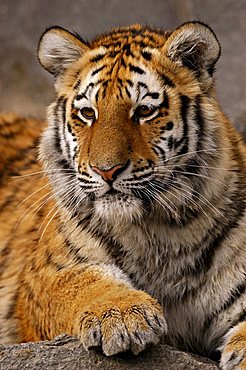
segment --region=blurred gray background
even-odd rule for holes
[[[201,20],[209,24],[214,30],[222,44],[222,57],[218,63],[216,75],[218,98],[225,112],[237,125],[241,131],[246,130],[246,11],[246,0],[63,0],[0,0],[0,111],[9,111],[30,116],[44,117],[46,107],[53,99],[53,78],[39,66],[36,56],[36,50],[39,37],[46,28],[52,25],[59,25],[68,29],[77,31],[87,38],[106,30],[112,26],[127,25],[138,22],[161,27],[165,29],[173,29],[183,22],[190,20]]]

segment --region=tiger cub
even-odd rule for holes
[[[62,332],[79,336],[85,348],[100,346],[107,356],[128,350],[137,354],[161,338],[174,346],[216,359],[221,351],[221,369],[246,369],[246,217],[245,210],[246,188],[246,150],[241,138],[223,114],[215,97],[213,71],[220,54],[220,45],[213,31],[202,22],[188,22],[170,33],[137,25],[113,30],[88,42],[60,27],[52,27],[42,34],[37,54],[41,65],[55,76],[56,101],[49,106],[48,121],[40,140],[39,154],[44,170],[36,159],[35,149],[43,126],[41,122],[3,115],[0,122],[1,218],[1,270],[0,332],[2,343],[50,339]]]

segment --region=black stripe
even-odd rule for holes
[[[133,82],[131,80],[127,79],[126,81],[129,85],[131,88],[133,86]]]
[[[65,127],[66,119],[66,110],[67,98],[65,99],[61,102],[62,114],[62,122],[64,125]]]
[[[110,81],[111,80],[107,80],[102,83],[103,88],[102,97],[105,98],[106,94],[106,92],[108,85]]]
[[[114,59],[119,53],[119,51],[115,51],[111,52],[108,54],[107,55],[109,58]]]
[[[87,228],[88,228],[89,225],[92,217],[92,214],[90,213],[79,220],[76,226],[77,227],[82,228],[80,229],[85,230]]]
[[[118,77],[117,82],[122,88],[123,84],[123,80],[120,78],[119,79]]]
[[[98,102],[99,97],[99,93],[100,89],[98,89],[95,95],[95,101]]]
[[[196,129],[197,141],[196,150],[200,151],[203,147],[203,140],[205,125],[205,123],[201,108],[201,95],[197,95],[195,99],[195,120],[197,128]]]
[[[169,87],[174,88],[175,86],[174,82],[167,76],[164,74],[160,74],[162,81],[163,79],[164,85],[165,85]]]
[[[89,83],[89,85],[88,85],[83,93],[85,95],[86,95],[90,87],[94,87],[94,83]]]
[[[60,142],[59,128],[58,123],[56,118],[54,117],[55,118],[54,121],[54,146],[56,151],[61,155],[62,155],[61,143]]]
[[[127,65],[124,59],[124,57],[122,57],[121,60],[121,64],[125,69],[127,66]]]
[[[143,99],[148,96],[152,98],[153,99],[158,99],[159,97],[159,93],[157,92],[151,92],[153,93],[149,92],[145,94],[142,98]]]
[[[74,136],[72,129],[72,128],[69,122],[67,122],[67,128],[69,133],[73,136]]]
[[[79,116],[74,113],[73,114],[72,112],[71,117],[73,120],[77,120],[82,123],[84,124],[82,125],[84,125],[88,124],[79,117]],[[79,125],[80,127],[82,126],[80,125]]]
[[[8,262],[10,262],[10,256],[11,250],[10,245],[13,240],[13,238],[11,238],[1,252],[1,256],[0,271],[0,276],[2,276],[2,275],[6,269]]]
[[[229,298],[224,302],[218,313],[219,313],[226,310],[232,306],[237,300],[239,298],[246,292],[246,273],[245,275],[245,280],[241,283],[236,286],[230,294],[231,294]]]
[[[73,89],[76,90],[79,88],[81,81],[79,78],[78,80],[74,86]]]
[[[81,92],[83,93],[77,95],[75,99],[77,100],[81,100],[83,98],[88,99],[86,95],[90,87],[94,87],[94,83],[90,82],[92,83],[89,83],[87,87],[85,88],[84,92]]]
[[[150,61],[152,58],[152,54],[151,53],[146,51],[142,51],[142,53],[141,53],[143,58],[148,61]]]
[[[201,168],[202,168],[202,163],[197,159],[199,158],[189,158],[185,164],[184,171],[185,172],[195,173],[199,173]],[[182,170],[181,171],[182,173]]]
[[[124,98],[122,94],[122,88],[120,87],[118,87],[119,95],[121,99],[125,99]]]
[[[106,236],[98,232],[94,235],[101,239],[101,241],[105,243],[106,247],[106,250],[109,255],[113,260],[117,267],[118,266],[123,272],[124,270],[124,261],[126,261],[127,253],[127,252],[122,245],[115,240],[113,238],[110,234]]]
[[[66,154],[70,161],[71,161],[70,148],[68,141],[66,139],[66,128],[68,128],[68,125],[66,123],[66,111],[67,97],[62,103],[62,116],[63,134],[63,139],[65,143],[66,153]],[[71,129],[71,126],[70,127]]]
[[[124,249],[122,245],[115,240],[114,239],[111,234],[111,232],[109,229],[105,234],[102,230],[106,227],[102,223],[102,219],[100,223],[91,223],[92,214],[88,214],[84,219],[81,219],[77,225],[77,227],[82,227],[82,229],[86,231],[89,235],[98,240],[99,240],[100,245],[102,243],[106,246],[106,250],[109,255],[114,261],[114,263],[124,271],[124,262],[126,259],[127,252]]]
[[[68,169],[72,171],[74,174],[74,170],[70,165],[65,158],[63,158],[61,159],[56,162],[59,167],[62,167],[62,169]]]
[[[188,148],[189,137],[188,139],[188,114],[190,103],[190,99],[188,96],[182,95],[180,97],[181,102],[180,111],[180,116],[183,123],[183,134],[181,139],[175,142],[175,149],[177,149],[181,144],[185,143]]]
[[[137,66],[135,66],[131,64],[129,64],[129,68],[131,72],[137,73],[141,75],[146,73],[144,70]]]
[[[160,108],[164,108],[169,109],[169,97],[166,91],[164,91],[163,96],[163,100],[161,104],[160,103]]]
[[[56,262],[56,260],[55,262],[53,258],[53,254],[54,253],[50,252],[47,248],[45,252],[45,257],[46,259],[45,264],[52,267],[54,270],[59,271],[65,268],[65,264],[61,264]]]
[[[85,95],[84,93],[82,93],[78,94],[75,98],[75,100],[80,101],[78,100],[84,99],[88,100],[88,99]]]
[[[101,71],[107,67],[104,65],[100,67],[95,70],[91,73],[91,76],[93,76],[100,72]]]
[[[240,314],[236,319],[236,320],[233,321],[232,326],[238,325],[240,323],[246,321],[246,310],[243,310]]]
[[[141,91],[141,87],[142,88],[146,90],[149,91],[147,86],[146,84],[142,82],[138,82],[137,85],[137,100],[138,102],[140,95]]]
[[[61,155],[62,154],[61,141],[60,135],[59,128],[62,123],[59,121],[59,117],[60,109],[63,109],[63,104],[65,99],[64,96],[60,96],[57,101],[53,111],[53,115],[54,133],[54,143],[56,151]],[[64,114],[64,112],[61,113]]]
[[[187,96],[183,95],[182,94],[180,98],[181,100],[181,117],[184,125],[183,130],[183,136],[186,137],[187,137],[188,131],[188,122],[187,118],[190,102],[190,98]]]
[[[219,314],[220,314],[231,308],[244,293],[245,295],[246,289],[246,274],[245,276],[245,281],[235,286],[232,292],[230,292],[230,295],[225,302],[223,302],[222,306],[214,312],[206,317],[206,319],[203,324],[204,330],[208,329],[211,325],[212,320],[215,318],[217,319]],[[243,310],[241,314],[231,321],[231,326],[233,326],[246,319],[246,311]]]
[[[180,156],[186,154],[188,152],[189,148],[186,142],[185,142],[181,149],[177,152],[177,156]]]
[[[171,151],[173,149],[174,141],[173,136],[170,136],[168,139],[167,145],[169,150]]]
[[[150,178],[150,173],[148,173],[142,174],[142,170],[141,172],[138,168],[137,170],[134,170],[131,172],[136,174],[134,175],[130,178],[126,179],[123,179],[122,181],[127,183],[128,182],[132,180],[136,180],[136,179],[141,181],[142,179],[146,178]],[[140,176],[134,176],[138,173],[140,172]]]
[[[64,242],[64,246],[68,249],[69,253],[74,261],[78,264],[82,264],[90,262],[89,261],[89,259],[85,256],[81,256],[80,251],[81,253],[81,248],[77,248],[70,240],[66,238]]]
[[[129,98],[130,99],[131,99],[131,95],[127,87],[125,85],[125,89],[126,93]]]
[[[157,148],[157,149],[161,155],[161,159],[164,160],[165,160],[166,156],[166,154],[163,148],[162,149],[159,145],[155,144],[155,148]],[[159,154],[158,156],[160,157]]]
[[[198,275],[203,274],[207,271],[209,271],[213,263],[214,257],[217,251],[220,247],[223,242],[227,239],[232,231],[233,230],[238,227],[240,221],[244,214],[246,206],[245,203],[245,199],[235,191],[231,199],[231,204],[233,204],[233,208],[230,208],[224,211],[225,215],[224,219],[219,218],[215,224],[212,229],[208,230],[206,235],[200,242],[195,245],[191,246],[193,250],[197,251],[201,251],[194,261],[193,265],[187,265],[185,268],[187,273],[191,274],[194,277]]]
[[[131,45],[129,44],[125,44],[127,45],[124,45],[122,49],[123,51],[124,53],[125,51],[126,56],[130,56],[134,57],[134,55],[132,51],[131,50]]]
[[[208,234],[216,235],[208,244],[206,239],[210,239],[210,237],[206,237],[205,240],[201,242],[201,245],[208,245],[203,250],[200,256],[196,259],[192,274],[199,274],[202,268],[203,269],[209,270],[213,262],[215,254],[217,250],[225,239],[229,236],[230,232],[234,229],[237,228],[240,220],[243,215],[245,208],[245,203],[239,205],[240,208],[238,213],[233,217],[228,211],[227,217],[231,220],[220,228],[217,223],[212,231]],[[219,228],[219,233],[217,232]]]
[[[90,59],[90,62],[94,63],[98,62],[104,58],[105,56],[105,54],[99,54],[95,56]]]
[[[144,83],[142,82],[138,82],[137,86],[139,90],[139,87],[142,87],[148,90],[148,86]]]
[[[197,158],[191,158],[186,161],[184,169],[184,172],[188,172],[196,174],[199,173],[201,168],[202,168],[202,164],[200,162]],[[181,171],[182,173],[182,170]]]

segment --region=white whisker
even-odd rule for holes
[[[144,189],[144,192],[148,192],[153,199],[155,199],[158,204],[161,205],[162,208],[164,208],[163,205],[164,204],[166,208],[168,208],[171,213],[171,214],[175,214],[178,219],[180,219],[180,217],[177,212],[173,209],[169,203],[171,203],[177,210],[177,208],[174,204],[174,203],[169,200],[168,197],[164,196],[166,195],[164,194],[158,190],[157,191],[151,183],[150,185],[158,194],[158,198],[155,193],[151,193],[149,189]]]
[[[26,209],[24,213],[20,218],[15,225],[14,230],[15,230],[17,226],[23,222],[27,217],[34,212],[34,213],[31,219],[32,220],[40,209],[51,199],[54,198],[54,193],[52,189],[51,191],[44,195],[32,204],[31,205],[31,206]],[[64,184],[60,184],[56,189],[56,193],[58,194],[63,192],[64,190]],[[33,210],[32,208],[44,198],[46,197],[49,196],[47,199],[40,204],[38,204]],[[65,184],[67,185],[73,182],[74,181],[73,179],[69,181]],[[61,181],[57,179],[57,183],[59,181]],[[42,189],[38,189],[41,190],[44,188],[42,186]],[[29,213],[27,212],[30,210],[31,210]]]
[[[42,228],[42,227],[46,220],[49,216],[55,209],[57,206],[57,209],[51,218],[48,222],[46,226],[43,231],[39,240],[41,241],[42,237],[43,239],[44,234],[46,231],[51,222],[54,218],[55,216],[59,211],[60,210],[59,207],[64,201],[67,198],[74,192],[74,188],[73,187],[69,189],[68,189],[65,195],[56,202],[55,204],[45,217],[40,226],[38,230],[38,234]]]
[[[223,150],[232,149],[229,147],[224,147],[219,149],[217,148],[203,149],[199,150],[189,151],[189,152],[178,155],[176,155],[172,157],[171,157],[164,161],[165,162],[167,162],[173,159],[174,159],[186,156],[192,154],[203,153],[201,152],[207,153],[216,152],[216,153],[220,151],[225,151]]]
[[[70,169],[53,169],[51,170],[44,170],[31,173],[22,175],[11,176],[11,178],[16,180],[25,178],[34,176],[41,175],[51,174],[56,172],[60,172],[64,171],[67,174],[75,175],[75,170],[74,172]]]
[[[204,204],[212,211],[216,214],[218,215],[218,214],[224,218],[224,216],[209,200],[202,194],[192,188],[183,182],[181,180],[179,183],[183,186],[189,189],[193,192],[193,196],[200,200],[203,204]],[[200,199],[201,198],[203,199]]]
[[[177,173],[185,176],[186,175],[187,177],[194,176],[206,179],[215,183],[223,187],[227,188],[227,185],[224,183],[218,180],[213,177],[204,175],[205,174],[198,174],[191,172],[179,170],[168,170],[165,166],[161,167],[161,166],[157,168],[158,173],[157,171],[156,173],[160,174],[164,174],[167,172],[168,172],[172,174]]]

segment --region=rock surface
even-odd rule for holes
[[[123,354],[107,358],[99,351],[85,351],[82,346],[75,338],[63,335],[50,342],[28,343],[17,345],[0,345],[0,369],[3,370],[90,370],[128,370],[132,369],[137,370],[219,370],[215,363],[203,358],[187,353],[179,351],[167,345],[161,345],[150,348],[138,356],[134,356],[130,354]]]

